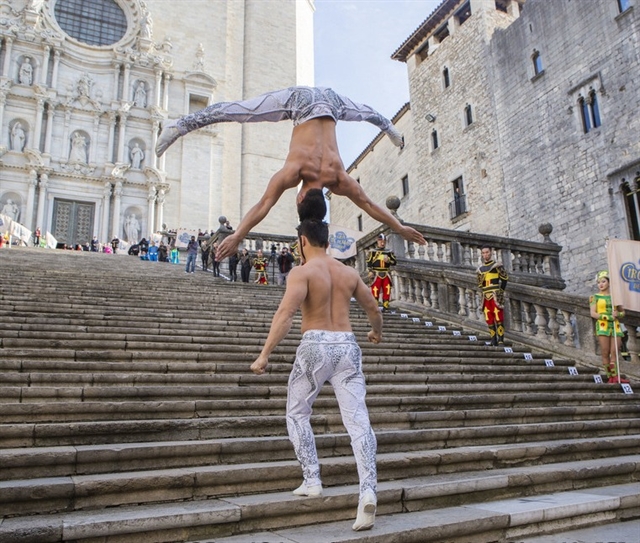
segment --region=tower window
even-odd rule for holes
[[[363,230],[363,219],[362,214],[361,214],[357,216],[357,227],[358,231],[362,232]]]
[[[442,74],[443,76],[443,84],[444,88],[448,88],[450,85],[450,76],[448,67],[444,67]]]
[[[402,179],[402,190],[403,196],[407,196],[409,193],[409,179],[407,175],[405,175]]]
[[[537,75],[543,72],[543,68],[541,56],[539,51],[535,50],[532,56],[532,60],[534,69],[534,74]]]
[[[631,7],[631,5],[630,0],[617,0],[619,12],[621,13],[625,11]]]
[[[591,89],[586,98],[582,96],[579,97],[578,102],[581,117],[582,125],[584,133],[587,133],[593,129],[601,126],[601,122],[597,94],[595,90]]]
[[[464,193],[463,178],[459,177],[452,182],[453,196],[453,201],[450,202],[450,218],[453,219],[467,212],[466,205],[466,196]]]
[[[437,130],[434,129],[431,133],[432,150],[436,150],[439,146],[439,142]]]
[[[472,108],[470,104],[466,104],[464,112],[465,116],[465,126],[470,126],[473,122],[473,117]]]

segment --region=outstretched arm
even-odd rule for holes
[[[353,295],[356,300],[365,311],[371,326],[371,329],[368,334],[368,340],[373,343],[379,343],[382,339],[382,333],[383,319],[378,307],[376,299],[372,295],[370,290],[360,278]]]
[[[297,168],[286,165],[274,175],[269,182],[265,191],[261,198],[247,213],[241,221],[234,233],[226,237],[221,243],[216,254],[216,260],[220,261],[230,256],[238,250],[238,245],[246,236],[251,230],[255,226],[263,220],[271,209],[277,202],[285,190],[295,187],[299,182],[299,172]]]
[[[395,217],[391,213],[372,201],[366,194],[359,183],[345,173],[340,179],[339,184],[331,191],[336,194],[348,197],[353,203],[362,209],[369,215],[376,220],[385,224],[408,241],[411,241],[425,246],[426,242],[422,234],[413,228],[404,225]]]
[[[303,271],[299,268],[294,268],[288,276],[285,293],[277,310],[273,318],[268,336],[261,353],[251,366],[251,369],[254,373],[259,375],[264,373],[268,362],[269,355],[288,333],[291,328],[294,315],[306,297],[308,290],[308,282]]]

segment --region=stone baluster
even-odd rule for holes
[[[398,301],[404,301],[402,297],[404,280],[405,280],[404,276],[400,275],[396,275],[394,283],[395,283],[394,287],[396,288],[396,292],[397,292],[396,296]]]
[[[438,262],[442,262],[443,260],[444,251],[443,250],[443,244],[441,243],[436,242],[437,252],[436,251],[437,256],[437,260]]]
[[[575,330],[573,324],[574,315],[569,311],[565,310],[561,310],[564,320],[564,324],[562,328],[565,338],[565,345],[573,347],[576,346],[576,341]]]
[[[427,260],[432,261],[433,261],[434,253],[433,244],[433,240],[427,240]]]
[[[534,323],[537,329],[536,332],[536,337],[543,339],[547,339],[546,329],[547,321],[544,315],[545,311],[544,307],[537,304],[533,304],[536,314]]]
[[[417,251],[418,255],[418,259],[423,260],[425,259],[425,254],[426,250],[424,245],[419,245]]]
[[[627,349],[631,357],[631,362],[637,365],[640,360],[639,353],[638,351],[640,347],[640,342],[638,338],[638,334],[635,326],[629,326],[628,330]]]
[[[531,304],[528,302],[522,302],[522,306],[523,310],[522,312],[524,332],[528,335],[533,335],[533,329],[531,315]]]
[[[511,328],[515,331],[523,332],[522,313],[520,304],[518,301],[509,299],[509,303],[511,322]]]
[[[413,242],[409,241],[408,244],[407,254],[410,259],[414,259],[415,253],[415,245]]]
[[[557,319],[557,308],[547,307],[548,316],[549,318],[548,323],[548,327],[552,337],[556,343],[560,343],[560,336],[559,338],[560,330],[560,325]]]
[[[463,287],[458,287],[458,315],[465,316],[467,315],[467,310],[466,289]]]
[[[466,266],[471,266],[472,264],[471,256],[471,252],[469,244],[464,244],[463,247],[463,265]]]
[[[430,283],[431,285],[431,307],[435,310],[439,310],[440,306],[439,307],[438,290],[438,285],[435,283]]]

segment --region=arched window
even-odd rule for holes
[[[444,88],[448,88],[450,85],[450,78],[449,69],[445,66],[442,73],[443,77],[443,82]]]
[[[532,56],[532,60],[534,69],[534,74],[536,75],[540,74],[543,70],[543,68],[541,56],[539,51],[535,50]]]
[[[620,188],[625,197],[625,204],[628,226],[633,240],[640,241],[640,205],[639,196],[640,172],[637,172],[636,177],[632,186],[623,178]]]
[[[433,150],[437,149],[439,146],[439,142],[437,130],[434,129],[431,133],[432,149]]]
[[[599,109],[596,91],[592,89],[589,94],[589,106],[591,117],[591,123],[594,128],[599,127],[601,124]]]
[[[618,8],[620,13],[624,12],[625,11],[631,6],[630,1],[631,0],[618,0]]]
[[[473,122],[473,117],[472,108],[470,104],[465,105],[465,125],[468,126],[472,124]]]
[[[584,133],[587,133],[593,129],[601,126],[601,121],[596,90],[591,89],[586,98],[580,95],[578,101],[583,129]]]

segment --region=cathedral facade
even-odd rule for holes
[[[0,211],[29,228],[51,233],[61,244],[85,243],[95,236],[103,243],[115,237],[131,243],[165,228],[217,229],[220,214],[235,224],[258,199],[272,174],[280,168],[287,152],[291,126],[286,123],[274,125],[216,125],[189,135],[175,144],[159,159],[153,153],[160,124],[218,101],[247,98],[266,91],[297,84],[313,84],[313,0],[284,0],[277,2],[250,0],[164,2],[157,0],[3,0],[0,9]],[[295,227],[295,215],[290,213],[296,195],[286,195],[261,226],[261,232],[276,232]]]

